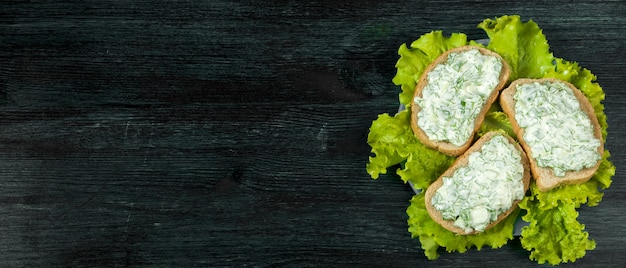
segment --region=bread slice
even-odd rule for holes
[[[500,103],[503,110],[507,115],[511,123],[513,130],[529,158],[532,174],[540,191],[548,191],[559,186],[583,183],[590,179],[599,167],[601,160],[598,160],[595,166],[577,171],[566,171],[565,176],[561,177],[555,176],[552,168],[543,168],[538,166],[536,161],[532,156],[532,149],[524,140],[524,129],[520,127],[518,123],[515,119],[515,102],[514,97],[518,85],[536,82],[542,83],[545,82],[561,82],[571,88],[574,95],[578,100],[581,108],[591,121],[594,135],[600,142],[598,149],[600,156],[603,156],[604,144],[600,126],[592,106],[589,101],[580,90],[570,83],[555,78],[533,79],[519,79],[511,83],[509,87],[503,91],[500,97]]]
[[[510,144],[514,145],[514,146],[520,154],[524,171],[522,179],[524,186],[524,193],[528,190],[530,182],[530,174],[528,158],[518,143],[511,137],[501,132],[492,131],[485,134],[472,145],[463,155],[459,156],[451,166],[434,182],[429,186],[425,193],[425,205],[428,212],[432,219],[446,229],[458,234],[463,235],[474,234],[479,232],[475,231],[469,233],[461,228],[454,225],[454,221],[450,220],[444,220],[441,212],[432,205],[432,199],[436,192],[443,184],[443,178],[452,176],[456,170],[460,167],[468,165],[470,153],[481,151],[483,144],[495,137],[499,135],[506,137]],[[496,220],[488,224],[485,229],[486,230],[494,226],[508,216],[516,209],[518,204],[522,200],[515,200],[509,209],[499,215]]]
[[[447,141],[438,141],[430,140],[426,133],[420,128],[418,124],[420,108],[417,104],[412,103],[411,126],[416,137],[426,146],[437,150],[448,155],[457,156],[461,154],[468,149],[473,141],[473,137],[475,133],[479,128],[486,114],[491,106],[495,101],[500,91],[505,85],[510,75],[511,69],[507,62],[498,54],[487,49],[468,45],[452,49],[445,52],[433,61],[425,70],[422,74],[416,86],[413,98],[418,97],[422,98],[422,92],[424,88],[428,83],[428,73],[438,65],[446,62],[450,53],[462,52],[474,49],[478,50],[481,54],[496,57],[502,62],[502,69],[499,78],[499,82],[487,99],[485,104],[482,108],[480,112],[474,120],[474,128],[468,140],[462,146],[457,146]]]

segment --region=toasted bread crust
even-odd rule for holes
[[[491,94],[487,99],[486,103],[477,116],[474,121],[474,128],[470,137],[463,145],[458,146],[446,141],[433,141],[429,139],[427,135],[418,125],[418,114],[421,108],[413,102],[411,105],[411,127],[416,137],[426,146],[437,150],[445,154],[453,156],[458,156],[467,150],[473,142],[473,137],[475,133],[479,128],[482,123],[487,112],[498,96],[500,91],[505,85],[510,75],[510,67],[506,61],[498,54],[487,49],[468,45],[452,49],[445,52],[433,61],[425,70],[422,74],[415,90],[413,98],[418,97],[422,97],[422,92],[424,88],[428,83],[428,73],[438,65],[446,61],[450,53],[467,51],[473,49],[477,49],[482,54],[497,57],[502,63],[502,69],[499,78],[499,82]]]
[[[523,138],[524,133],[524,129],[520,127],[518,123],[515,119],[515,103],[514,96],[518,85],[536,82],[542,83],[545,82],[560,82],[565,84],[573,91],[574,95],[579,101],[581,109],[588,117],[592,123],[594,136],[601,141],[598,151],[602,157],[604,150],[604,141],[602,137],[601,128],[592,106],[589,101],[580,90],[570,83],[555,78],[533,79],[524,79],[515,80],[508,88],[502,91],[500,98],[500,103],[503,110],[507,115],[511,123],[514,132],[528,156],[532,173],[539,190],[545,192],[562,185],[569,185],[582,183],[588,181],[598,169],[601,162],[599,159],[593,167],[583,169],[579,171],[566,171],[565,176],[561,177],[555,176],[552,168],[543,168],[538,166],[536,160],[532,157],[532,151],[530,147]]]
[[[474,234],[479,232],[475,231],[469,233],[462,229],[454,225],[454,221],[450,220],[444,220],[441,212],[432,205],[432,199],[436,192],[443,184],[443,177],[451,177],[457,169],[468,164],[469,160],[469,155],[474,152],[482,150],[482,145],[497,135],[502,135],[517,149],[520,154],[522,163],[524,170],[523,176],[524,192],[528,190],[530,182],[530,174],[528,158],[518,143],[514,139],[507,135],[496,131],[492,131],[485,134],[468,149],[463,155],[459,156],[451,166],[434,182],[429,186],[425,193],[425,205],[428,212],[432,219],[446,229],[458,234],[463,235]],[[498,215],[497,219],[486,226],[485,231],[497,224],[509,215],[516,209],[518,204],[522,200],[515,200],[510,208],[506,211]]]

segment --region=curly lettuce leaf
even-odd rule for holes
[[[366,166],[367,173],[374,179],[378,179],[379,175],[387,173],[387,168],[398,164],[406,160],[410,153],[410,149],[408,145],[414,143],[415,138],[406,117],[406,113],[400,113],[393,117],[386,113],[379,115],[377,119],[372,122],[369,132],[367,141],[371,148],[371,152],[375,155],[369,157],[369,162]]]
[[[413,133],[410,127],[410,114],[408,110],[404,110],[392,117],[387,114],[380,115],[372,124],[368,137],[368,143],[372,148],[371,152],[376,156],[370,156],[366,169],[372,178],[376,179],[382,173],[387,173],[387,169],[392,166],[402,163],[404,167],[397,170],[397,173],[404,182],[411,181],[417,188],[424,189],[429,185],[452,164],[453,158],[427,147],[420,143]]]
[[[615,174],[616,168],[610,160],[609,162],[610,155],[609,151],[605,149],[602,160],[598,169],[594,174],[590,180],[597,182],[599,188],[603,190],[609,188],[612,182],[612,178]],[[591,207],[597,205],[597,201],[596,203],[589,202]]]
[[[427,212],[425,205],[425,196],[423,192],[411,198],[410,205],[407,209],[409,230],[413,238],[418,238],[428,259],[433,260],[438,258],[439,254],[437,250],[441,247],[445,248],[447,252],[456,252],[463,253],[474,246],[479,250],[485,246],[489,246],[493,248],[499,248],[505,245],[509,240],[513,238],[513,230],[515,221],[520,210],[515,210],[511,215],[495,226],[484,232],[479,234],[469,235],[458,235],[444,228],[432,219]]]
[[[585,226],[577,221],[578,214],[576,204],[571,202],[564,202],[556,206],[546,209],[541,208],[543,202],[536,202],[535,198],[531,197],[520,202],[519,206],[527,211],[526,215],[521,218],[530,224],[522,229],[520,240],[523,248],[530,251],[530,259],[537,261],[539,264],[548,263],[554,265],[574,261],[585,256],[587,250],[591,250],[595,249],[596,244],[594,240],[589,239],[589,233],[584,231]],[[534,192],[538,190],[534,182],[531,186]]]
[[[446,155],[438,152],[438,151],[427,148],[419,142],[418,144],[419,150],[416,150],[415,153],[409,155],[409,156],[401,169],[397,170],[397,173],[405,183],[411,181],[413,189],[419,189],[424,190],[452,165],[455,159],[455,158]]]
[[[614,174],[615,168],[611,162],[607,160],[611,155],[606,150],[599,170],[590,180],[582,184],[562,186],[546,192],[540,192],[535,183],[531,183],[531,198],[524,199],[520,204],[520,208],[526,210],[526,214],[521,218],[530,224],[522,229],[520,241],[523,248],[531,252],[529,257],[540,264],[547,263],[555,265],[574,261],[585,256],[587,250],[594,250],[596,245],[594,240],[589,239],[589,233],[584,231],[584,225],[577,221],[578,213],[576,209],[585,203],[589,206],[597,206],[604,194],[598,190],[608,188],[611,182],[611,178]]]
[[[522,22],[519,16],[516,15],[512,16],[504,16],[493,19],[486,19],[478,25],[478,28],[483,29],[489,37],[490,41],[487,48],[500,54],[511,67],[511,74],[508,81],[512,81],[518,78],[540,78],[549,70],[554,68],[553,62],[554,58],[552,54],[549,50],[549,46],[546,38],[537,24],[531,20],[527,22]]]
[[[547,263],[554,265],[574,261],[585,256],[587,250],[593,250],[596,244],[594,240],[589,239],[589,233],[584,231],[584,225],[577,221],[578,214],[576,210],[583,204],[590,206],[596,206],[602,199],[603,193],[599,190],[609,188],[611,179],[615,172],[615,166],[608,160],[610,153],[605,151],[600,168],[589,181],[581,184],[558,187],[547,192],[542,192],[537,188],[535,183],[531,183],[531,197],[522,201],[519,206],[528,213],[521,218],[530,224],[522,229],[520,242],[523,248],[531,252],[529,257],[541,264]]]
[[[484,120],[477,132],[477,136],[481,136],[491,131],[502,131],[508,135],[514,138],[516,137],[511,124],[507,116],[504,112],[500,111],[491,111],[493,112],[488,112],[485,116]]]

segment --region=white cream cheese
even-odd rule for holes
[[[503,135],[497,135],[482,145],[481,150],[470,154],[467,165],[458,168],[451,177],[444,177],[442,186],[435,193],[431,201],[433,207],[442,213],[443,219],[454,221],[454,225],[468,232],[476,231],[482,232],[488,224],[497,219],[498,215],[510,209],[515,200],[521,200],[524,195],[524,185],[523,181],[524,169],[519,151]]]
[[[523,139],[531,149],[531,157],[535,159],[539,167],[552,168],[556,176],[565,176],[565,171],[576,171],[594,166],[601,157],[597,150],[601,143],[594,135],[592,124],[587,115],[580,109],[580,105],[572,91],[566,84],[558,82],[551,82],[541,83],[535,82],[527,84],[518,85],[514,96],[515,104],[515,118],[520,127],[524,129]]]
[[[421,108],[418,114],[418,126],[423,130],[430,140],[439,141],[447,141],[457,146],[465,144],[473,132],[475,120],[490,95],[499,82],[500,73],[502,69],[502,62],[497,57],[484,55],[476,49],[449,54],[447,60],[433,68],[427,75],[428,81],[422,92],[422,97],[416,97],[413,102]]]

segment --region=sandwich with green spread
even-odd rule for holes
[[[484,48],[472,46],[463,46],[446,51],[431,63],[422,74],[416,86],[412,106],[411,126],[418,139],[425,145],[446,154],[457,156],[463,153],[472,144],[474,135],[480,126],[485,115],[498,96],[510,76],[510,67],[498,54]]]
[[[554,78],[542,79],[519,79],[513,82],[502,94],[500,98],[500,105],[508,117],[515,133],[529,157],[533,176],[539,189],[544,192],[561,185],[574,184],[579,184],[590,179],[600,166],[604,148],[600,124],[589,101],[580,90],[570,83]]]
[[[448,230],[461,235],[481,233],[497,224],[513,212],[528,190],[530,182],[530,173],[528,160],[525,153],[516,141],[504,133],[493,131],[484,135],[478,140],[466,151],[434,182],[428,188],[425,194],[426,208],[432,219]]]

